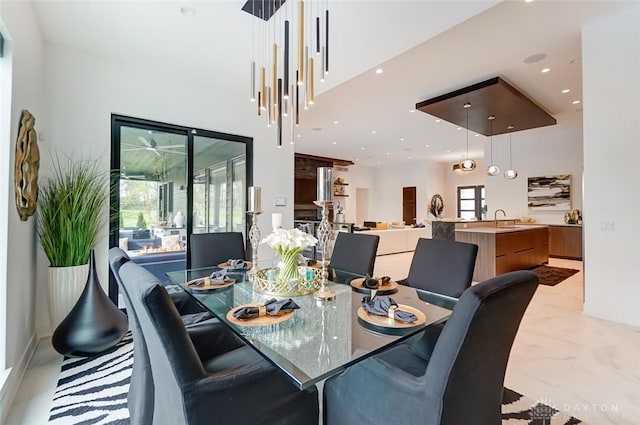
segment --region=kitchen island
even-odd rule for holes
[[[478,244],[478,253],[473,277],[473,281],[482,281],[501,274],[516,270],[528,269],[548,262],[549,248],[548,225],[508,225],[508,226],[455,228],[455,240],[463,242]]]

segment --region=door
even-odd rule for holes
[[[403,220],[406,225],[411,225],[416,223],[416,187],[403,187],[403,194],[402,198],[403,202]]]
[[[247,186],[252,183],[252,139],[244,137],[121,116],[112,115],[112,136],[111,169],[115,170],[110,201],[110,247],[118,246],[127,252],[133,261],[140,264],[155,275],[161,281],[168,283],[166,272],[188,268],[189,237],[190,233],[237,231],[247,235],[245,215]],[[118,285],[110,277],[109,296],[115,303],[118,299]]]
[[[247,190],[246,179],[246,144],[239,142],[231,141],[198,135],[194,137],[193,218],[193,233],[240,232],[246,235],[246,202],[245,195]]]

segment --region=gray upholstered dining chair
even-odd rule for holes
[[[243,235],[241,232],[221,232],[219,233],[195,233],[190,235],[190,248],[189,253],[190,263],[189,267],[193,269],[198,268],[213,267],[230,259],[246,259],[245,249]]]
[[[129,322],[134,338],[134,351],[132,373],[127,399],[131,424],[152,424],[154,401],[154,386],[147,347],[139,326],[139,321],[119,272],[121,267],[127,263],[137,270],[139,275],[152,282],[157,279],[153,274],[137,264],[127,261],[127,254],[117,248],[112,248],[109,252],[110,265],[115,276],[126,305]],[[183,323],[187,328],[188,333],[201,357],[205,358],[211,355],[211,350],[218,352],[230,352],[246,345],[214,317],[204,321],[196,321],[197,313],[180,316]]]
[[[430,339],[431,349],[421,353],[414,352],[410,346],[402,344],[353,366],[341,374],[328,379],[324,386],[324,425],[376,424],[385,425],[392,423],[438,425],[501,425],[501,404],[506,367],[512,345],[524,313],[538,285],[538,277],[531,271],[516,271],[484,281],[466,290],[455,307],[451,316],[443,328],[434,328],[435,332],[426,331],[424,337]]]
[[[478,249],[478,245],[461,242],[420,238],[416,246],[407,278],[399,282],[413,287],[455,298],[459,298],[465,290],[471,286]]]
[[[329,267],[333,269],[363,275],[373,276],[377,249],[379,241],[379,236],[366,234],[339,232],[335,242],[330,261]]]
[[[170,295],[185,325],[194,324],[213,318],[207,311],[188,294],[181,290],[177,290],[179,291],[170,293]],[[119,271],[122,265],[131,260],[125,251],[118,247],[114,247],[109,250],[109,259],[110,269],[121,292],[122,290],[122,285]]]
[[[141,338],[146,345],[154,384],[153,425],[165,425],[183,424],[190,425],[211,424],[306,424],[313,425],[318,423],[318,395],[315,386],[301,392],[279,372],[248,346],[229,351],[222,350],[212,343],[206,356],[198,352],[194,343],[187,333],[172,302],[163,286],[133,263],[127,263],[121,267],[121,275],[124,287],[130,298],[138,323],[138,330],[141,337],[134,336],[134,344]]]

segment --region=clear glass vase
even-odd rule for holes
[[[298,257],[302,250],[296,249],[290,250],[281,252],[279,261],[278,266],[279,270],[278,279],[282,280],[286,280],[299,279],[300,275],[298,269]]]

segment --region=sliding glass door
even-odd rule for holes
[[[117,246],[126,251],[133,261],[148,269],[160,280],[167,283],[166,272],[188,268],[189,234],[236,231],[246,234],[246,198],[247,186],[251,181],[252,140],[244,137],[114,115],[112,119],[112,142],[111,161],[114,179],[111,196],[110,247]],[[109,296],[116,302],[118,296],[116,282],[110,282]]]

